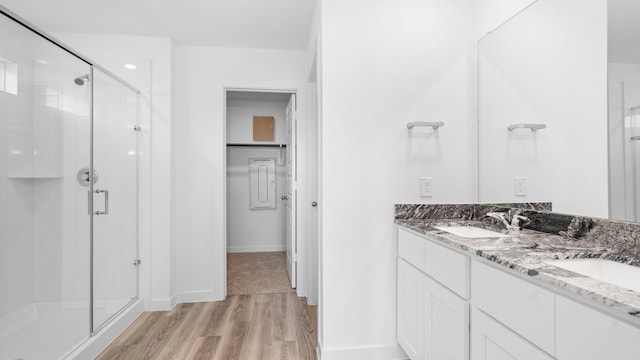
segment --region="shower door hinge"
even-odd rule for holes
[[[133,265],[136,266],[140,265],[141,264],[141,260],[140,259],[136,259],[133,261]]]
[[[141,126],[138,125],[134,125],[133,128],[134,131],[138,131],[138,132],[142,130]]]

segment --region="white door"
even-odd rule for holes
[[[296,227],[296,201],[297,203],[296,184],[297,178],[296,163],[297,159],[296,154],[296,123],[297,119],[296,110],[296,95],[292,94],[286,109],[286,120],[287,142],[286,154],[287,164],[286,168],[287,174],[287,193],[285,198],[287,211],[286,222],[287,263],[287,271],[293,288],[297,287],[297,250]]]

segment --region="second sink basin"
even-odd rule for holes
[[[640,267],[625,264],[609,260],[589,258],[585,259],[550,260],[545,263],[581,274],[601,281],[610,283],[632,291],[640,292]]]
[[[501,233],[476,227],[470,226],[434,226],[436,229],[448,232],[455,235],[462,237],[469,238],[481,238],[504,237],[510,237],[511,235]]]

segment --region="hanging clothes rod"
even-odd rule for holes
[[[512,124],[508,126],[508,130],[511,131],[522,128],[527,129],[527,128],[534,132],[538,130],[544,129],[546,128],[546,124],[536,124],[524,123],[520,123],[518,124]]]
[[[233,143],[229,143],[225,146],[232,147],[270,147],[281,148],[285,148],[288,146],[285,144],[251,144]]]
[[[411,122],[407,123],[407,129],[411,129],[416,126],[422,126],[431,127],[435,130],[436,130],[440,127],[444,126],[444,122],[428,122],[414,121],[416,122]]]

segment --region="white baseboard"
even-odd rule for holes
[[[213,292],[209,291],[196,291],[192,292],[188,292],[182,293],[177,294],[177,302],[180,303],[208,302],[213,301],[220,301],[224,300],[224,297],[221,297]]]
[[[248,246],[230,246],[232,245],[227,246],[227,252],[230,253],[258,252],[281,252],[286,251],[286,244],[276,244],[272,245]]]
[[[140,316],[144,310],[144,306],[142,300],[139,299],[121,314],[114,319],[94,336],[92,336],[65,358],[65,360],[74,360],[93,359],[101,353],[108,345]]]
[[[317,351],[319,360],[405,360],[409,359],[398,343],[391,345],[387,345],[364,347],[332,348],[323,348],[318,347]]]
[[[163,299],[152,299],[145,302],[145,311],[167,311],[173,309],[177,303],[177,295],[172,296],[174,297]]]

